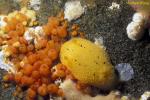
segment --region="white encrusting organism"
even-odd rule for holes
[[[34,32],[34,28],[30,28],[27,30],[26,31],[24,34],[24,38],[29,42],[31,42],[33,39],[32,33]]]
[[[144,31],[144,27],[143,23],[135,22],[131,21],[133,22],[129,23],[126,29],[127,29],[127,34],[129,39],[134,40],[138,40],[142,38]]]
[[[112,5],[108,8],[112,10],[115,9],[120,9],[120,5],[115,2],[112,2]]]
[[[15,69],[13,68],[13,64],[6,60],[5,52],[3,51],[4,50],[0,51],[0,69],[2,69],[6,71],[11,73],[15,73]]]
[[[63,18],[68,19],[68,21],[74,20],[78,18],[83,14],[85,10],[84,7],[83,8],[80,2],[81,1],[68,1],[67,3],[66,1],[65,8],[64,14],[66,16]]]
[[[132,40],[139,40],[143,37],[144,31],[147,25],[147,23],[149,19],[147,18],[150,17],[146,14],[141,12],[138,12],[134,14],[132,20],[132,22],[128,24],[127,29],[126,27],[128,38],[130,38]]]
[[[4,22],[4,18],[7,16],[1,15],[0,16],[0,28],[6,26],[7,25],[5,21]]]
[[[3,35],[4,34],[4,30],[3,32],[5,26],[8,24],[4,21],[4,18],[7,16],[3,15],[0,15],[0,35]]]
[[[150,96],[150,91],[146,91],[146,92],[143,93],[145,94],[141,95],[141,96],[140,100],[149,100]]]
[[[120,100],[120,94],[117,90],[117,92],[112,92],[106,96],[102,95],[97,95],[94,97],[91,96],[87,94],[82,93],[81,91],[77,90],[75,83],[69,79],[67,80],[65,80],[62,84],[61,82],[60,87],[64,92],[66,100]]]
[[[121,81],[128,81],[134,77],[134,71],[132,67],[129,63],[121,63],[115,66],[115,67],[118,72],[120,80]]]
[[[58,78],[59,79],[56,79],[54,83],[57,85],[60,85],[62,82],[62,80]]]
[[[101,36],[97,38],[95,38],[95,42],[94,43],[99,46],[106,50],[106,47],[104,45],[103,37]]]
[[[29,6],[35,10],[39,10],[40,9],[41,1],[42,0],[30,0],[29,3],[30,5]]]
[[[103,45],[103,37],[101,36],[97,38],[95,38],[95,42],[93,42],[97,45],[101,45],[99,44]]]
[[[43,32],[44,34],[43,29],[41,26],[38,26],[33,28],[28,28],[24,34],[24,38],[29,42],[31,42],[33,39],[36,43],[36,39],[39,39],[44,36]]]
[[[132,19],[134,22],[145,23],[148,21],[148,15],[144,13],[138,12],[134,14]]]

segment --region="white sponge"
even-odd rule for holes
[[[128,38],[130,38],[132,40],[138,40],[142,38],[144,32],[144,28],[143,24],[142,24],[138,22],[133,22],[132,20],[132,22],[128,24],[127,29],[126,27]]]
[[[66,1],[65,8],[65,12],[64,10],[65,18],[65,19],[69,19],[67,20],[69,21],[79,18],[84,12],[84,7],[82,7],[80,1],[68,1],[67,3]]]
[[[149,19],[149,15],[145,13],[141,12],[138,12],[134,14],[132,20],[132,22],[128,24],[127,29],[126,27],[128,38],[129,38],[133,40],[138,40],[142,38],[144,33],[144,31],[147,25]]]

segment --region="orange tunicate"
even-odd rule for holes
[[[34,70],[38,70],[42,64],[42,61],[39,60],[37,61],[33,64],[33,68]]]
[[[87,88],[87,85],[82,83],[78,81],[76,84],[76,87],[78,90],[82,90]]]
[[[13,64],[16,65],[17,65],[19,61],[20,60],[15,57],[16,56],[18,55],[14,54],[10,56],[12,56],[11,62],[15,63]],[[17,69],[17,66],[16,67]]]
[[[46,56],[47,58],[47,52],[44,51],[46,50],[40,50],[36,52],[38,52],[38,54],[37,55],[40,60],[43,60]]]
[[[26,75],[31,75],[31,74],[33,70],[33,66],[29,64],[25,64],[23,67],[23,73]]]
[[[16,25],[13,24],[13,23],[9,23],[5,26],[9,28],[9,31],[13,31],[16,29]],[[8,30],[6,30],[7,31],[8,33]]]
[[[67,79],[76,80],[74,76],[70,74],[67,74],[65,79]]]
[[[50,68],[52,64],[52,60],[49,58],[47,57],[43,59],[43,63],[48,65]]]
[[[65,71],[66,69],[66,67],[62,64],[60,63],[56,65],[56,69],[58,70],[62,70]]]
[[[21,44],[19,47],[19,52],[22,53],[26,53],[27,52],[27,48],[25,44]]]
[[[47,43],[47,40],[43,38],[39,39],[38,38],[36,45],[35,43],[35,48],[38,49],[40,49],[46,47]]]
[[[28,77],[26,76],[22,76],[21,80],[21,84],[22,86],[26,86],[27,85]]]
[[[41,82],[35,81],[34,84],[33,84],[29,87],[31,88],[37,92],[38,88],[41,86]]]
[[[42,76],[48,76],[50,73],[50,69],[47,64],[42,64],[40,67],[39,71]]]
[[[3,21],[5,21],[7,23],[8,22],[8,18],[6,17],[4,17]]]
[[[59,89],[57,93],[59,97],[60,96],[63,97],[64,95],[64,93],[62,89]]]
[[[56,28],[58,25],[59,27],[60,22],[59,22],[58,18],[54,17],[49,17],[48,20],[48,26],[53,26],[51,27]]]
[[[27,46],[28,53],[29,52],[31,51],[34,50],[34,45],[30,44]]]
[[[29,88],[27,91],[27,97],[31,98],[32,99],[36,97],[36,91],[32,90],[34,89]]]
[[[35,79],[36,79],[40,78],[40,74],[38,70],[37,72],[36,70],[32,72],[31,77]]]
[[[48,52],[48,56],[51,58],[49,59],[56,60],[58,56],[58,52],[54,49],[50,49]]]
[[[21,80],[21,84],[22,86],[26,86],[30,85],[34,83],[34,79],[32,77],[24,76],[26,75],[22,76]]]
[[[42,26],[43,29],[45,34],[48,35],[50,35],[51,31],[50,33],[50,30],[47,25]]]
[[[78,32],[78,28],[76,25],[72,27],[72,31],[75,33],[69,34],[68,33],[68,21],[64,19],[64,15],[62,12],[56,17],[49,17],[48,22],[48,23],[42,26],[43,30],[44,36],[40,36],[34,35],[34,30],[32,35],[35,39],[37,43],[33,42],[29,42],[24,38],[24,34],[25,30],[29,28],[27,23],[30,21],[27,16],[19,12],[14,17],[10,18],[9,19],[5,18],[5,21],[7,24],[4,29],[8,36],[0,38],[0,45],[3,45],[5,40],[5,44],[9,46],[6,49],[7,54],[8,52],[8,57],[15,67],[17,69],[13,76],[8,74],[5,78],[4,76],[4,80],[11,81],[15,81],[16,85],[20,87],[25,87],[27,88],[27,92],[26,99],[29,100],[34,100],[37,94],[42,95],[40,96],[45,96],[49,94],[53,94],[59,96],[64,96],[62,89],[60,89],[58,85],[55,84],[55,81],[59,78],[64,79],[68,77],[68,78],[75,79],[69,72],[64,65],[60,63],[59,58],[59,54],[61,47],[61,46],[67,39],[66,37],[71,35],[74,36],[83,36],[83,34]],[[52,65],[56,65],[56,69],[54,71]]]
[[[56,35],[51,35],[51,40],[53,40],[55,42],[60,42],[61,40],[61,38]]]
[[[77,24],[73,24],[71,28],[73,30],[79,30],[79,26]]]
[[[65,71],[61,70],[57,70],[57,71],[52,74],[54,74],[56,78],[65,78]]]
[[[8,32],[11,30],[9,26],[7,24],[4,28],[5,31]]]
[[[9,50],[7,51],[10,51],[11,54],[16,54],[18,52],[17,48],[13,47],[14,46],[9,46]]]
[[[27,45],[28,44],[27,40],[23,37],[19,37],[19,41],[22,45],[23,44]]]
[[[49,77],[42,77],[41,80],[43,84],[49,84],[51,81]]]
[[[68,27],[68,22],[69,21],[65,20],[62,22],[62,26],[66,28]]]
[[[58,27],[57,28],[57,33],[59,37],[64,38],[67,36],[67,29],[65,27],[61,26],[60,26]]]
[[[21,58],[18,58],[18,61],[15,63],[14,63],[16,71],[19,71],[21,68],[19,61],[20,63],[19,59]]]
[[[3,43],[3,40],[1,36],[0,38],[0,45],[4,44]]]
[[[10,31],[8,34],[9,37],[11,38],[18,37],[18,32],[14,30],[15,31]]]
[[[14,79],[14,75],[12,74],[6,74],[3,78],[4,81],[13,81]]]
[[[16,26],[16,31],[18,31],[18,35],[21,36],[24,34],[25,30],[25,28],[23,24],[22,23],[18,23]]]
[[[36,54],[32,54],[28,56],[28,60],[30,64],[33,64],[37,59],[37,55]]]
[[[11,37],[13,38],[9,38],[9,41],[8,39],[7,43],[9,46],[13,46],[14,43],[18,42],[18,39],[15,37]]]
[[[22,79],[23,74],[19,72],[20,73],[15,74],[15,81],[16,83],[20,83],[21,81],[21,77]]]
[[[46,47],[49,49],[51,49],[55,47],[55,44],[53,40],[49,40]]]
[[[77,36],[78,35],[77,31],[72,31],[71,34],[73,36]]]
[[[52,35],[57,35],[57,29],[55,28],[54,27],[51,31]]]
[[[46,84],[41,84],[43,85],[39,87],[38,90],[38,94],[42,96],[46,96],[48,94],[47,89],[47,88]]]
[[[18,24],[16,23],[19,23],[19,21],[14,17],[12,18],[8,21],[8,23],[12,23],[14,26]]]
[[[51,76],[51,80],[54,81],[58,78],[54,73],[54,71]]]
[[[48,93],[51,94],[57,94],[57,93],[59,89],[59,87],[55,84],[49,84],[47,87]]]
[[[61,46],[63,44],[63,42],[66,42],[64,40],[61,40],[61,42],[55,42],[55,48],[58,53],[60,51]],[[63,41],[63,42],[62,41]]]
[[[32,52],[27,52],[26,54],[26,58],[25,58],[27,61],[29,56],[35,54]]]
[[[81,38],[85,38],[85,33],[83,32],[79,32],[79,34]]]
[[[64,21],[64,11],[62,11],[56,16],[58,17],[60,21]]]
[[[17,13],[16,16],[15,16],[18,21],[21,22],[27,21],[28,17],[27,19],[27,16],[21,13]]]
[[[19,53],[18,58],[21,62],[22,58],[23,60],[25,56],[25,54],[20,54]],[[19,61],[18,64],[20,63]]]

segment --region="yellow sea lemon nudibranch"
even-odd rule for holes
[[[102,47],[95,44],[88,40],[80,38],[74,38],[70,40],[62,45],[60,53],[60,59],[63,64],[67,66],[68,70],[69,69],[76,79],[83,83],[91,85],[105,89],[111,88],[114,84],[116,77],[115,73],[114,68],[110,62],[109,61],[108,56],[106,52]]]

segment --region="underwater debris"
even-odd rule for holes
[[[118,72],[120,79],[120,81],[128,81],[134,77],[134,72],[132,66],[128,63],[121,63],[115,66],[115,67]]]
[[[63,18],[68,19],[68,21],[74,20],[80,17],[84,12],[84,6],[83,8],[80,2],[80,1],[68,1],[70,2],[66,2],[65,7],[65,12],[64,10],[65,17]]]

